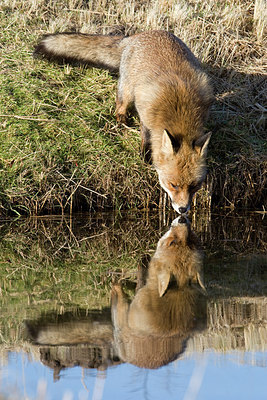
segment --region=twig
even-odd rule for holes
[[[0,117],[6,117],[18,119],[23,120],[28,120],[35,121],[46,122],[51,121],[49,122],[53,121],[53,119],[49,119],[41,118],[26,116],[13,115],[5,114],[0,114]]]
[[[79,184],[79,187],[86,190],[91,192],[97,195],[105,198],[106,200],[107,198],[107,196],[99,193],[82,185]],[[65,180],[73,183],[73,184],[77,185],[77,183],[71,179],[67,179],[61,172],[57,170],[58,174]]]

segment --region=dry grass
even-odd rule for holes
[[[207,319],[207,331],[196,335],[188,341],[187,351],[190,353],[194,351],[201,351],[211,349],[221,352],[227,352],[235,350],[242,350],[247,352],[256,351],[265,351],[266,347],[267,331],[266,320],[267,322],[266,303],[266,298],[260,298],[256,299],[250,298],[238,298],[238,299],[210,301],[208,304]]]
[[[160,195],[156,174],[140,159],[139,150],[140,143],[138,122],[135,118],[130,128],[119,127],[114,118],[114,105],[116,80],[106,72],[66,66],[62,67],[31,59],[31,53],[38,38],[48,32],[76,30],[93,33],[123,32],[129,34],[148,29],[168,29],[185,41],[206,67],[213,81],[217,100],[212,109],[208,127],[213,133],[208,162],[210,175],[204,189],[196,196],[195,207],[244,207],[258,209],[264,208],[264,188],[266,184],[266,141],[264,136],[266,124],[266,2],[260,0],[252,1],[185,1],[163,0],[151,1],[93,0],[87,3],[81,0],[41,1],[3,0],[0,7],[2,68],[0,98],[1,103],[0,124],[3,137],[3,147],[0,152],[0,197],[2,213],[11,212],[37,214],[48,212],[70,212],[81,209],[108,208],[145,208],[165,205],[164,195]]]

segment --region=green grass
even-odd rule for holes
[[[140,180],[144,184],[153,174],[140,158],[138,149],[139,141],[138,133],[134,131],[124,133],[116,124],[113,114],[116,81],[105,72],[66,67],[58,68],[54,67],[51,75],[51,66],[36,60],[34,73],[21,68],[15,78],[12,69],[4,75],[1,86],[5,100],[4,106],[8,109],[5,119],[5,130],[9,132],[4,138],[2,157],[1,191],[5,196],[5,207],[13,203],[19,212],[23,211],[40,213],[48,209],[52,212],[69,211],[74,197],[78,204],[73,205],[77,208],[93,208],[95,200],[97,206],[122,208],[123,204],[134,207],[139,195],[131,196]],[[135,174],[135,181],[131,182],[129,171],[131,175]],[[143,191],[148,192],[150,186]],[[33,66],[34,61],[29,59]]]
[[[89,2],[62,0],[58,2],[5,0],[0,7],[1,50],[0,97],[0,213],[38,215],[48,213],[70,213],[81,210],[150,208],[165,205],[155,171],[143,161],[140,155],[139,121],[136,116],[132,118],[130,127],[118,126],[114,116],[115,106],[116,78],[104,71],[79,67],[60,66],[32,58],[32,52],[39,37],[44,33],[76,29],[85,32],[104,33],[124,30],[127,34],[149,29],[168,29],[182,38],[203,62],[214,83],[217,102],[213,107],[207,126],[213,133],[208,160],[210,175],[202,190],[196,197],[195,207],[221,207],[262,209],[264,205],[264,188],[266,184],[266,142],[264,134],[266,107],[264,103],[266,84],[264,77],[264,22],[250,1],[238,2],[184,1],[175,4],[171,1],[158,0],[145,6],[143,2],[128,2],[96,0]],[[257,7],[264,8],[264,3],[257,1]]]

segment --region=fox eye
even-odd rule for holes
[[[174,239],[170,242],[169,246],[176,245],[177,244],[177,240],[175,239]]]
[[[176,190],[180,189],[179,188],[179,186],[172,183],[170,183],[171,187]]]

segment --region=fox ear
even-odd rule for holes
[[[168,285],[169,285],[170,277],[170,272],[168,271],[164,271],[163,269],[158,275],[158,286],[159,296],[162,297],[167,289]]]
[[[163,132],[162,143],[162,151],[168,156],[173,154],[173,153],[178,151],[181,145],[181,138],[172,136],[168,131],[168,130],[165,129]]]
[[[203,273],[201,272],[197,272],[197,281],[202,289],[203,289],[203,290],[206,294],[206,289],[204,285]]]
[[[207,147],[210,140],[211,134],[211,132],[208,132],[208,133],[202,136],[196,140],[193,146],[196,152],[201,156],[205,157],[207,153]]]
[[[173,153],[173,148],[171,139],[170,135],[171,136],[167,130],[164,130],[162,140],[162,150],[165,154],[166,155],[172,155]]]

